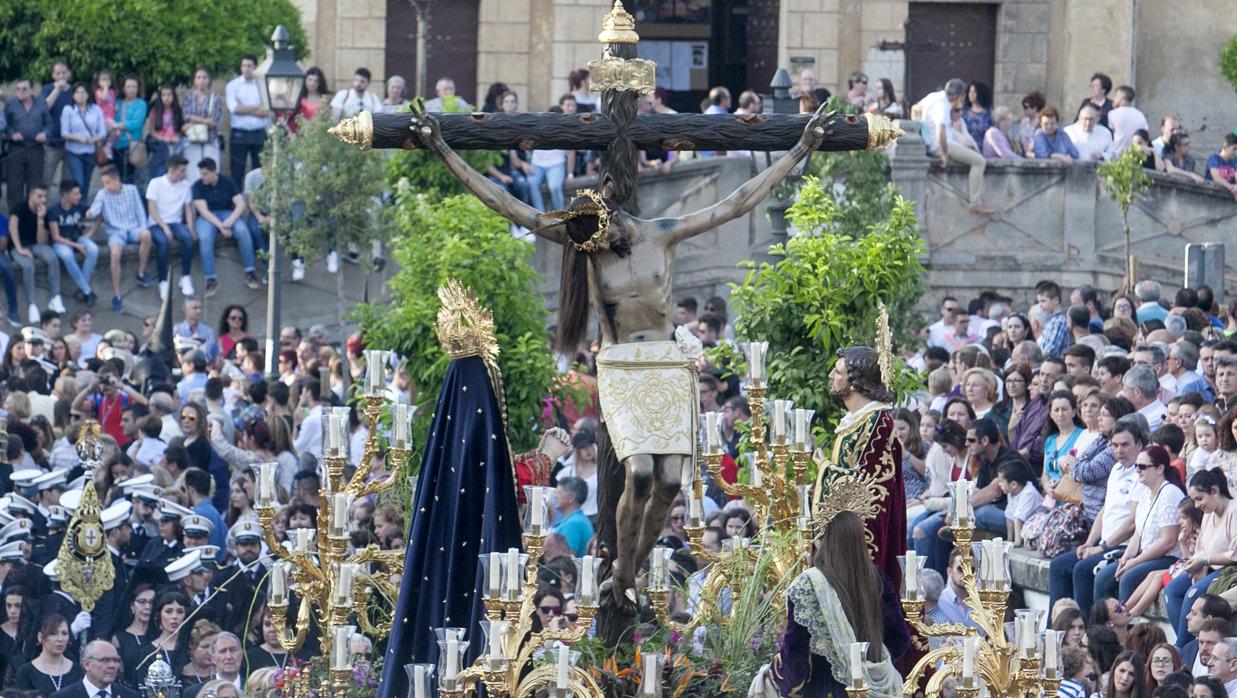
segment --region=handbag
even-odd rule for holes
[[[144,123],[142,137],[138,139],[130,139],[127,150],[127,161],[134,169],[140,169],[146,166],[149,161],[149,153],[145,141],[145,135],[146,129]],[[121,119],[124,120],[124,103],[122,100],[121,107]]]
[[[1059,502],[1073,504],[1082,504],[1083,500],[1083,488],[1082,484],[1070,475],[1066,475],[1056,482],[1053,488],[1052,495],[1055,500]]]
[[[1054,558],[1081,545],[1086,539],[1088,528],[1083,507],[1078,504],[1062,504],[1050,511],[1045,523],[1045,529],[1036,540],[1036,548],[1049,559]]]
[[[209,128],[207,124],[199,123],[192,123],[187,129],[186,134],[188,142],[192,144],[206,144],[209,140]],[[213,109],[215,97],[213,93],[209,96],[207,113],[209,114]]]
[[[108,165],[111,161],[111,158],[107,151],[107,148],[101,142],[94,144],[94,160],[96,166],[101,167]],[[81,122],[87,133],[93,137],[94,135],[89,126],[85,121],[80,112],[74,111],[74,112]]]

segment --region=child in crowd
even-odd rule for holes
[[[1188,474],[1191,478],[1196,473],[1208,468],[1208,461],[1211,455],[1218,450],[1218,416],[1213,408],[1205,408],[1199,412],[1194,424],[1194,434],[1196,446],[1188,464]]]
[[[931,411],[942,411],[953,386],[953,378],[948,366],[941,366],[931,372],[928,377],[929,407]]]
[[[1128,612],[1131,618],[1137,618],[1150,609],[1163,588],[1167,586],[1172,579],[1182,574],[1187,574],[1186,565],[1193,556],[1202,522],[1203,512],[1195,506],[1194,501],[1187,497],[1178,505],[1178,519],[1180,528],[1178,538],[1182,556],[1168,569],[1161,572],[1153,572],[1146,577],[1133,593],[1127,603]]]
[[[998,484],[1007,497],[1005,515],[1008,539],[1016,546],[1022,546],[1022,526],[1039,507],[1042,497],[1033,481],[1033,476],[1021,461],[1005,462],[998,468],[997,479]]]

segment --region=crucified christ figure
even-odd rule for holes
[[[635,574],[651,551],[681,485],[682,472],[692,464],[697,431],[698,391],[687,338],[676,335],[672,321],[671,288],[677,244],[748,213],[808,154],[819,147],[828,134],[830,115],[821,110],[807,123],[800,141],[776,162],[718,203],[678,218],[640,219],[592,191],[574,198],[566,211],[543,213],[523,203],[471,167],[442,138],[436,118],[426,115],[413,116],[412,128],[426,148],[436,152],[464,186],[502,217],[564,247],[559,316],[559,348],[574,352],[587,328],[587,305],[590,301],[600,328],[602,349],[598,356],[598,377],[603,421],[625,470],[625,487],[617,509],[617,549],[609,581],[614,603],[634,604]]]

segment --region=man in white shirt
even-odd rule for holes
[[[938,309],[941,316],[939,320],[928,327],[928,333],[927,346],[934,347],[949,348],[946,336],[952,336],[955,326],[953,320],[954,313],[959,307],[957,299],[952,296],[946,296],[942,300]]]
[[[1095,570],[1110,554],[1114,561],[1120,556],[1135,527],[1131,513],[1132,507],[1144,487],[1140,482],[1135,464],[1138,453],[1145,447],[1148,438],[1137,419],[1128,415],[1117,421],[1109,442],[1116,460],[1107,479],[1105,501],[1096,518],[1086,542],[1075,550],[1070,550],[1055,558],[1050,563],[1049,586],[1049,608],[1060,598],[1074,597],[1085,616],[1089,615],[1094,596]]]
[[[191,278],[191,263],[196,245],[188,224],[193,220],[191,185],[187,178],[187,160],[179,154],[169,156],[167,174],[153,179],[148,186],[146,193],[147,206],[150,219],[156,229],[161,231],[168,242],[174,238],[178,241],[181,267],[180,290],[185,297],[193,297],[195,293]]]
[[[970,212],[978,214],[989,214],[993,211],[983,205],[984,183],[983,179],[986,162],[981,153],[956,141],[956,134],[951,134],[954,111],[961,111],[967,87],[965,82],[957,78],[947,81],[944,90],[931,93],[912,107],[912,117],[921,120],[921,134],[927,146],[928,154],[937,159],[940,167],[947,168],[951,158],[971,168],[968,179],[969,188]]]
[[[320,401],[321,387],[319,380],[313,378],[304,381],[299,404],[310,408],[300,424],[293,445],[298,453],[311,455],[319,462],[322,458],[323,412],[323,405]]]
[[[1109,129],[1099,124],[1099,110],[1091,105],[1086,105],[1079,112],[1077,121],[1064,129],[1066,134],[1079,152],[1079,161],[1099,161],[1112,143],[1112,134]]]
[[[1108,124],[1113,136],[1113,140],[1106,153],[1106,158],[1110,160],[1114,159],[1130,146],[1135,132],[1141,129],[1148,130],[1148,123],[1144,114],[1133,105],[1135,98],[1135,90],[1126,84],[1115,89],[1113,100],[1114,108],[1108,113]]]
[[[355,116],[362,111],[368,111],[372,113],[382,113],[382,101],[367,89],[371,80],[371,73],[367,68],[361,67],[356,69],[351,88],[339,91],[331,101],[332,119],[334,121]]]
[[[267,137],[266,130],[269,124],[269,116],[258,80],[255,75],[256,57],[252,55],[244,55],[240,63],[241,75],[227,83],[225,90],[225,99],[229,111],[231,130],[229,142],[231,176],[235,182],[241,183],[247,170],[260,166],[260,155]],[[247,168],[247,161],[253,164]]]

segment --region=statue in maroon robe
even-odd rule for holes
[[[907,545],[906,503],[902,469],[902,447],[894,432],[891,401],[895,398],[889,384],[887,362],[891,359],[882,359],[880,350],[869,347],[852,347],[838,351],[839,358],[830,374],[830,394],[844,401],[848,411],[838,424],[833,449],[828,463],[820,469],[814,489],[814,511],[819,507],[821,497],[834,478],[850,476],[858,472],[874,475],[885,491],[877,514],[865,520],[869,547],[875,564],[886,575],[895,590],[900,588],[901,572],[897,557],[905,554]]]

